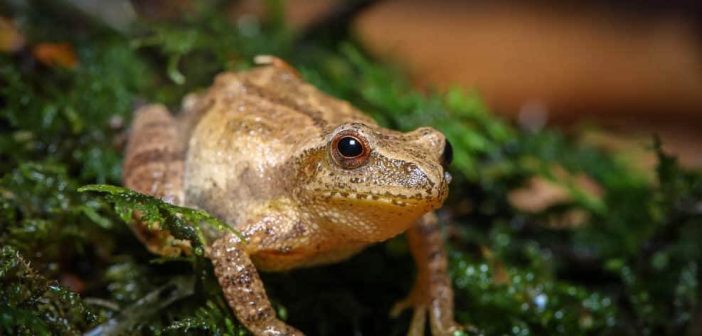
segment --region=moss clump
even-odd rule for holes
[[[174,22],[137,22],[128,32],[111,31],[94,18],[44,2],[30,1],[26,7],[3,6],[3,15],[16,19],[29,44],[22,52],[0,54],[0,312],[0,334],[181,334],[186,332],[219,335],[247,334],[227,309],[207,261],[198,254],[183,259],[160,259],[146,252],[124,223],[136,209],[198,245],[204,238],[197,230],[201,222],[218,223],[204,213],[176,207],[109,185],[120,185],[121,146],[134,104],[147,100],[163,102],[175,108],[184,93],[207,86],[216,72],[246,68],[255,54],[276,54],[288,60],[313,84],[362,108],[386,126],[406,130],[427,124],[442,130],[454,145],[455,161],[451,198],[443,211],[450,245],[451,270],[456,288],[457,317],[474,334],[653,335],[677,335],[700,330],[699,288],[702,232],[702,174],[682,169],[654,143],[659,162],[653,183],[613,154],[576,142],[553,130],[526,133],[491,115],[473,92],[418,93],[398,70],[367,57],[353,40],[344,35],[317,41],[311,33],[303,43],[280,22],[246,20],[236,23],[220,15],[223,2],[214,2]],[[335,335],[341,332],[398,336],[406,331],[409,315],[392,321],[387,314],[393,302],[408,293],[414,270],[403,238],[376,246],[342,264],[280,274],[264,274],[264,281],[280,315],[310,334]],[[538,176],[568,190],[569,200],[536,212],[520,212],[509,200],[509,194]],[[74,49],[77,65],[71,68],[43,64],[33,57],[29,49],[47,42],[65,42]],[[594,196],[574,181],[580,174],[600,185],[601,196]],[[552,221],[574,212],[581,214],[580,225],[555,227]]]
[[[0,330],[4,334],[29,335],[77,334],[96,323],[98,318],[76,294],[60,286],[54,281],[48,280],[33,270],[29,264],[13,246],[3,246],[0,250],[0,321]]]

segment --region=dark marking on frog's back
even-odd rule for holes
[[[329,130],[329,124],[325,119],[322,112],[307,104],[299,101],[294,100],[284,95],[274,92],[248,81],[242,81],[247,93],[276,105],[284,106],[311,119],[315,126],[322,130]]]

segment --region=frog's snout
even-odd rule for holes
[[[440,189],[447,188],[452,179],[452,175],[448,172],[448,168],[453,160],[453,147],[446,137],[441,132],[429,127],[421,127],[409,133],[410,137],[414,138],[413,142],[424,150],[425,156],[421,158],[416,158],[420,161],[425,158],[429,161],[424,170],[428,178],[441,183]]]
[[[449,165],[453,157],[453,150],[451,145],[442,133],[430,127],[421,127],[407,134],[411,137],[413,143],[420,146],[425,150],[429,157],[436,160],[445,166]]]

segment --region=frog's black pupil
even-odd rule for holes
[[[445,143],[444,149],[442,155],[443,164],[447,166],[451,164],[453,157],[453,153],[452,146],[448,140],[446,140]]]
[[[351,137],[345,137],[340,139],[337,145],[337,150],[338,148],[339,153],[345,157],[349,157],[350,158],[360,156],[363,152],[363,146],[358,139]]]

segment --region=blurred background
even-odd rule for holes
[[[317,0],[291,0],[286,2],[284,17],[296,30],[305,31],[325,20],[350,17],[346,12],[353,11],[351,26],[354,34],[371,54],[394,64],[409,73],[417,87],[429,90],[443,90],[457,86],[467,90],[477,90],[493,112],[518,122],[521,127],[537,130],[547,125],[555,125],[567,130],[586,131],[583,138],[596,144],[630,153],[632,158],[647,169],[654,163],[653,155],[642,147],[655,134],[660,135],[667,149],[678,156],[686,167],[702,167],[702,42],[702,4],[697,1],[637,1],[629,0],[559,1],[362,0],[352,1]],[[197,2],[190,0],[67,0],[74,6],[118,28],[127,26],[139,16],[161,21],[188,15]],[[242,22],[265,14],[264,8],[268,0],[233,1],[229,13],[232,20]],[[13,43],[5,32],[4,44]]]
[[[699,5],[682,1],[462,1],[386,1],[360,18],[355,25],[359,35],[373,53],[399,62],[410,70],[418,84],[442,88],[452,85],[478,89],[494,112],[519,121],[523,126],[533,128],[552,123],[566,127],[591,122],[604,126],[621,140],[638,142],[641,137],[647,138],[657,132],[685,164],[702,166],[702,62]]]
[[[653,161],[639,148],[654,133],[662,137],[669,150],[679,155],[683,164],[698,167],[702,165],[702,47],[701,29],[702,4],[695,1],[534,1],[389,0],[377,2],[358,17],[353,26],[358,36],[372,53],[406,68],[418,86],[442,89],[457,85],[466,89],[477,89],[494,112],[517,121],[524,127],[537,129],[549,123],[568,128],[593,123],[605,129],[590,130],[588,139],[624,150],[637,151],[642,164],[648,165]],[[302,27],[333,5],[331,0],[291,1],[287,14],[290,20]]]
[[[353,26],[358,37],[372,53],[407,69],[418,86],[443,89],[456,85],[466,89],[477,89],[494,112],[517,121],[524,127],[537,129],[549,123],[567,128],[595,124],[605,128],[597,131],[590,129],[588,139],[625,150],[640,151],[642,165],[653,162],[640,149],[653,133],[660,135],[670,150],[679,155],[684,165],[702,166],[702,21],[702,4],[697,1],[534,1],[388,0],[377,1],[356,19]],[[332,0],[290,1],[287,16],[301,28],[334,5]],[[250,1],[250,8],[255,7],[255,1]]]
[[[516,121],[523,127],[536,130],[546,125],[555,125],[568,130],[586,128],[584,140],[631,153],[633,158],[649,169],[653,162],[652,154],[642,149],[653,133],[659,135],[668,149],[679,156],[682,164],[691,167],[702,167],[702,6],[699,1],[638,1],[620,0],[578,1],[545,1],[386,0],[382,1],[356,1],[366,6],[352,24],[354,33],[370,53],[407,70],[418,87],[442,90],[455,86],[478,91],[493,112]],[[288,0],[286,19],[299,29],[304,29],[338,9],[339,1],[323,0]],[[262,1],[246,0],[232,8],[232,17],[238,18],[262,14]],[[182,6],[170,13],[163,13],[156,1],[145,1],[138,9],[155,16],[174,15],[179,10],[187,10],[188,1],[180,0]]]

